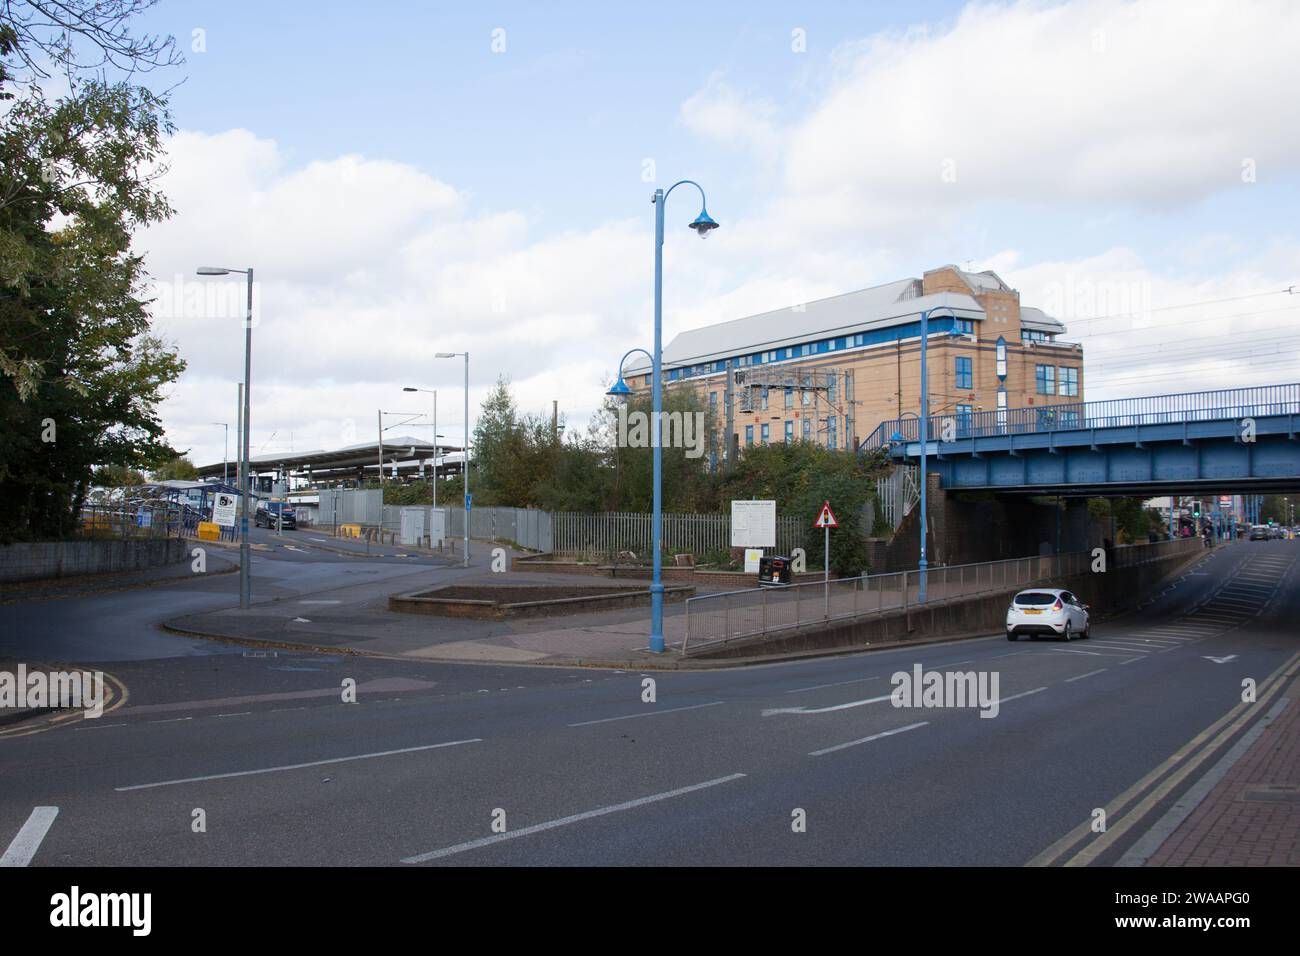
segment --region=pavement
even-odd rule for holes
[[[1300,676],[1291,680],[1283,696],[1259,725],[1255,740],[1231,755],[1205,780],[1204,795],[1198,802],[1189,801],[1174,830],[1142,864],[1148,866],[1300,866]]]
[[[1286,782],[1294,766],[1294,742],[1256,752],[1261,742],[1294,740],[1291,706],[1300,654],[1300,543],[1279,541],[1221,546],[1134,613],[1096,625],[1092,639],[1069,644],[994,637],[729,669],[657,672],[640,667],[588,669],[255,648],[159,632],[159,623],[230,607],[235,576],[196,577],[188,584],[0,606],[0,653],[19,660],[60,660],[103,669],[124,691],[99,719],[33,719],[0,730],[0,857],[21,865],[889,865],[1110,866],[1159,857],[1169,839],[1188,839],[1241,772],[1254,784]],[[269,550],[254,554],[255,596],[310,618],[341,590],[397,591],[463,575],[464,569]],[[916,668],[998,677],[996,717],[960,705],[893,707],[891,685]],[[1216,821],[1200,830],[1224,846],[1285,844],[1291,832],[1275,811],[1229,832]],[[1243,680],[1257,688],[1253,702],[1242,701]],[[1091,828],[1099,809],[1107,816],[1104,833]]]

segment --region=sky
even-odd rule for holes
[[[225,421],[233,457],[238,383],[243,375],[242,281],[197,278],[196,266],[254,267],[252,453],[328,448],[375,438],[378,411],[427,415],[387,433],[428,438],[432,395],[402,393],[403,385],[438,390],[439,433],[458,443],[464,420],[463,364],[434,353],[470,351],[470,418],[499,376],[509,376],[521,410],[549,415],[554,400],[570,427],[584,428],[624,352],[653,342],[653,190],[687,177],[701,183],[719,228],[703,243],[686,226],[698,213],[698,195],[684,187],[668,201],[664,291],[665,343],[678,331],[913,276],[946,263],[997,271],[1029,304],[1059,317],[1085,349],[1085,399],[1300,381],[1300,244],[1293,222],[1300,195],[1300,129],[1288,109],[1300,84],[1300,4],[1281,2],[856,3],[462,4],[414,2],[201,4],[162,0],[140,27],[176,36],[186,64],[149,82],[175,86],[164,189],[177,214],[135,237],[155,284],[154,324],[189,363],[161,409],[170,442],[200,464],[222,459]]]

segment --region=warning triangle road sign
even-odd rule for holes
[[[821,510],[814,524],[815,528],[838,528],[838,523],[830,507],[829,501],[825,501]]]

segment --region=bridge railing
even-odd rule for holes
[[[674,645],[680,637],[682,653],[744,637],[752,637],[810,625],[867,617],[920,606],[921,571],[912,570],[776,587],[760,587],[691,597],[685,603],[684,613],[665,620],[666,637]],[[1098,555],[1085,551],[931,568],[926,570],[926,606],[1035,585],[1042,586],[1098,568]],[[1105,557],[1110,568],[1127,568],[1205,547],[1199,539],[1177,539],[1170,541],[1116,547]]]
[[[1253,418],[1300,413],[1300,383],[1119,399],[931,416],[927,419],[927,438],[931,441],[1056,432],[1060,431]],[[894,443],[919,441],[920,421],[916,416],[883,421],[859,448],[870,452]]]

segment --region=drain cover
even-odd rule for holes
[[[1275,802],[1300,803],[1300,786],[1294,785],[1272,784],[1248,786],[1243,792],[1240,799],[1255,802]]]

